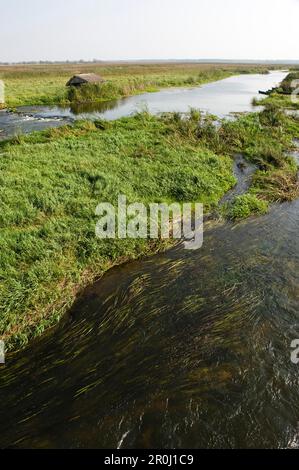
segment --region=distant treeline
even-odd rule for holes
[[[70,64],[79,64],[102,63],[105,61],[95,59],[91,61],[85,60],[80,60],[72,61],[68,60],[60,61],[31,61],[11,62],[1,62],[0,60],[0,65],[43,65]]]
[[[0,65],[46,65],[69,64],[88,64],[95,63],[93,64],[114,63],[179,63],[202,64],[233,64],[278,65],[299,65],[299,60],[263,60],[265,61],[257,60],[247,60],[203,59],[145,59],[129,60],[131,59],[123,60],[104,60],[100,59],[86,60],[81,59],[79,60],[66,60],[58,61],[60,60],[52,61],[48,60],[32,61],[6,62],[1,62],[0,60]]]

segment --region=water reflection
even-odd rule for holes
[[[199,87],[191,88],[181,88],[165,89],[155,93],[146,93],[114,101],[99,103],[86,103],[70,107],[28,106],[18,108],[18,113],[12,113],[0,112],[0,138],[6,138],[19,132],[31,132],[35,130],[41,130],[47,127],[56,127],[77,119],[87,119],[94,120],[99,119],[114,120],[131,115],[146,108],[151,114],[157,114],[165,112],[188,112],[192,106],[220,117],[226,117],[232,113],[250,112],[256,110],[252,105],[252,98],[261,98],[257,91],[261,89],[267,90],[279,84],[288,73],[280,71],[276,71],[269,74],[245,75],[236,76]]]
[[[103,102],[99,102],[95,103],[93,102],[72,104],[70,108],[68,106],[66,109],[70,110],[72,114],[76,115],[74,116],[89,114],[98,113],[102,114],[109,110],[112,110],[118,107],[122,101],[126,100],[127,99],[123,99],[121,100],[115,100]]]

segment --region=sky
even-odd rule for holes
[[[284,60],[299,59],[298,23],[299,17],[299,0],[8,0],[0,0],[0,62],[9,62],[43,60],[74,60],[181,59],[233,59]]]

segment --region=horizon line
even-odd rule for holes
[[[91,64],[116,63],[132,63],[149,62],[153,63],[166,62],[181,62],[204,63],[233,63],[244,64],[248,63],[269,64],[299,64],[299,59],[232,59],[210,58],[204,59],[176,58],[160,59],[150,58],[152,59],[138,58],[134,59],[76,59],[72,60],[68,59],[58,60],[49,60],[45,59],[35,60],[9,61],[0,61],[0,65],[6,65],[45,64],[78,64],[82,63]]]

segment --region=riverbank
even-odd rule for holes
[[[299,138],[299,122],[272,107],[262,113],[243,116],[234,121],[223,121],[220,128],[210,116],[204,117],[192,110],[187,118],[175,113],[157,117],[145,113],[113,122],[78,122],[72,127],[67,126],[16,138],[0,145],[1,167],[1,271],[2,281],[0,295],[1,306],[0,333],[9,350],[19,349],[58,321],[72,304],[78,293],[114,265],[154,253],[167,247],[158,240],[154,245],[146,240],[97,240],[95,236],[95,209],[98,203],[104,201],[116,204],[119,194],[126,194],[129,201],[147,203],[155,201],[170,202],[185,202],[196,201],[204,203],[206,212],[219,211],[227,217],[236,219],[266,212],[270,202],[294,199],[298,195],[297,168],[293,161],[285,156],[285,151],[292,149],[293,138]],[[239,196],[230,204],[218,209],[218,202],[237,183],[232,173],[233,157],[237,153],[241,153],[259,168],[247,195]]]
[[[254,100],[254,105],[271,105],[281,107],[285,109],[292,110],[299,110],[299,100],[298,91],[296,94],[295,90],[298,89],[299,77],[299,71],[294,71],[288,74],[288,75],[279,86],[270,90],[266,92],[268,95],[266,99],[260,100]],[[295,92],[294,96],[291,95]]]
[[[87,73],[93,72],[103,77],[106,81],[102,88],[101,93],[95,100],[103,102],[169,87],[177,87],[196,86],[230,77],[236,74],[249,73],[267,73],[268,66],[209,64],[181,64],[71,64],[49,65],[19,66],[2,66],[0,70],[0,78],[5,84],[6,107],[13,108],[20,106],[43,105],[65,105],[70,104],[66,84],[70,77],[78,72]]]
[[[30,337],[40,334],[59,319],[71,304],[79,290],[114,265],[124,261],[157,252],[163,245],[158,242],[154,247],[146,240],[133,240],[99,241],[95,236],[96,215],[95,210],[99,202],[106,201],[115,204],[119,194],[126,194],[130,201],[150,202],[157,201],[193,201],[200,200],[210,206],[217,203],[224,193],[235,184],[231,169],[232,163],[231,159],[216,155],[202,146],[195,145],[183,136],[175,135],[169,124],[157,118],[144,114],[131,118],[125,119],[112,123],[78,123],[73,127],[54,129],[20,138],[1,147],[1,174],[3,181],[1,192],[2,211],[1,222],[2,248],[1,252],[3,280],[1,288],[1,336],[7,343],[9,348],[18,348],[26,344]]]

